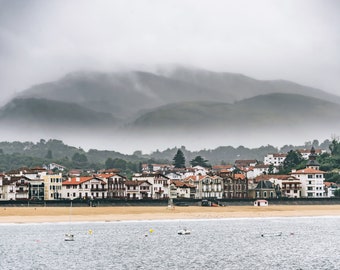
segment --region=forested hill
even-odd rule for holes
[[[156,163],[172,163],[174,157],[178,148],[169,148],[163,151],[156,150],[150,154],[145,154],[138,150],[132,155],[123,154],[115,151],[91,149],[87,151],[81,148],[67,145],[59,140],[44,140],[42,139],[38,142],[0,142],[0,170],[4,171],[17,168],[24,166],[30,167],[39,166],[53,162],[63,165],[69,168],[104,168],[108,159],[116,159],[137,164],[141,162]],[[262,161],[265,155],[269,153],[276,153],[281,152],[286,153],[290,150],[295,149],[309,149],[313,146],[320,149],[328,150],[331,142],[326,139],[322,144],[315,140],[312,142],[307,142],[303,145],[298,146],[288,145],[279,148],[269,145],[251,149],[243,146],[236,147],[228,146],[221,146],[215,149],[207,150],[191,151],[184,146],[180,147],[184,154],[187,164],[197,156],[201,156],[208,160],[211,165],[222,164],[220,163],[231,164],[238,159],[254,159]],[[85,160],[76,160],[79,155]]]

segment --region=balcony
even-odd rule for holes
[[[28,193],[28,190],[17,190],[16,193],[19,194],[24,194]]]
[[[108,190],[107,188],[91,188],[90,191],[104,192]]]
[[[16,182],[16,186],[29,186],[29,183],[26,183]]]

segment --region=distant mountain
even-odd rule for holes
[[[206,102],[188,102],[172,104],[160,107],[141,116],[130,125],[133,127],[143,129],[151,129],[156,127],[165,130],[178,130],[182,129],[190,130],[200,128],[213,128],[218,131],[231,129],[235,132],[258,131],[265,128],[269,131],[286,129],[290,128],[297,131],[303,129],[329,127],[339,128],[338,120],[338,116],[340,112],[340,105],[319,99],[293,94],[275,94],[262,95],[236,102],[232,104],[228,103]]]
[[[60,125],[60,127],[67,126],[90,126],[112,125],[116,124],[120,121],[108,113],[97,112],[87,108],[85,108],[75,103],[70,103],[43,99],[31,98],[19,98],[13,100],[4,106],[0,111],[0,120],[15,123],[28,123],[35,126],[39,125],[52,126]]]
[[[334,134],[340,134],[338,116],[340,112],[340,97],[328,93],[321,90],[286,81],[261,81],[240,74],[212,72],[200,69],[176,67],[174,68],[162,68],[154,72],[135,71],[110,73],[92,72],[77,72],[69,74],[59,80],[34,86],[22,92],[0,109],[0,123],[4,128],[1,136],[23,140],[41,138],[63,139],[69,143],[85,143],[95,147],[123,147],[127,145],[137,150],[145,147],[152,148],[169,143],[190,146],[190,144],[202,145],[210,143],[210,147],[226,144],[244,144],[245,139],[257,144],[265,143],[298,143],[296,138],[317,137],[329,138]],[[283,137],[291,141],[283,142],[278,140]]]
[[[193,69],[178,67],[171,69],[160,69],[155,73],[136,71],[111,73],[89,72],[77,72],[69,74],[57,81],[34,86],[20,93],[19,98],[36,98],[56,101],[76,103],[80,106],[99,112],[111,113],[118,118],[130,119],[140,115],[146,111],[169,104],[184,102],[219,102],[230,103],[257,96],[272,93],[285,93],[298,94],[334,102],[340,104],[340,97],[325,92],[320,90],[286,81],[260,81],[238,74],[213,72],[200,69]]]
[[[287,93],[296,94],[313,97],[333,102],[340,104],[340,97],[323,91],[319,89],[314,88],[297,84],[296,83],[284,80],[266,80],[266,81],[254,79],[241,74],[221,72],[214,72],[201,69],[189,68],[178,66],[167,68],[159,68],[158,73],[165,77],[190,83],[193,87],[194,85],[212,90],[215,96],[217,101],[233,102],[260,95],[272,93]],[[219,99],[222,95],[224,99]]]

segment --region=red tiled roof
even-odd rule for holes
[[[74,178],[70,178],[66,180],[61,184],[63,185],[78,185],[88,181],[95,178],[96,177],[72,177]]]
[[[316,170],[312,168],[306,168],[304,169],[298,170],[294,172],[291,172],[291,174],[322,174],[326,172],[320,170]]]
[[[184,179],[184,181],[188,181],[191,180],[196,181],[201,180],[207,176],[199,175],[191,175],[193,176],[189,176]]]
[[[214,165],[212,168],[212,169],[217,170],[225,170],[230,169],[234,166],[232,165]]]
[[[183,188],[188,187],[188,188],[193,187],[191,188],[195,187],[195,186],[188,183],[185,183],[181,181],[177,180],[174,180],[170,182],[172,183],[177,187],[185,187]]]
[[[245,175],[241,174],[236,174],[235,173],[234,178],[238,179],[237,178],[241,179],[245,179],[246,178]]]

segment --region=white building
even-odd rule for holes
[[[264,157],[264,164],[267,165],[273,164],[275,166],[281,166],[283,163],[287,155],[288,154],[280,153],[269,153],[271,154],[266,154],[268,155]]]
[[[306,168],[304,169],[296,171],[294,169],[291,173],[291,175],[299,179],[301,183],[302,188],[301,191],[301,197],[316,198],[320,198],[325,196],[324,185],[324,172],[322,171],[311,168]]]
[[[70,199],[83,198],[107,198],[107,183],[101,179],[96,177],[75,177],[73,178],[69,178],[62,183],[62,198]]]
[[[135,174],[132,178],[133,181],[146,181],[152,185],[152,189],[151,194],[153,199],[164,199],[169,197],[170,191],[169,192],[170,179],[164,175],[160,173],[144,173],[140,174]]]
[[[299,170],[298,171],[294,170],[291,173],[291,175],[299,179],[301,182],[302,187],[301,192],[301,197],[314,198],[318,198],[325,197],[324,182],[325,178],[324,177],[324,171],[319,170],[319,165],[316,159],[316,155],[313,146],[310,152],[309,159],[305,169]]]

